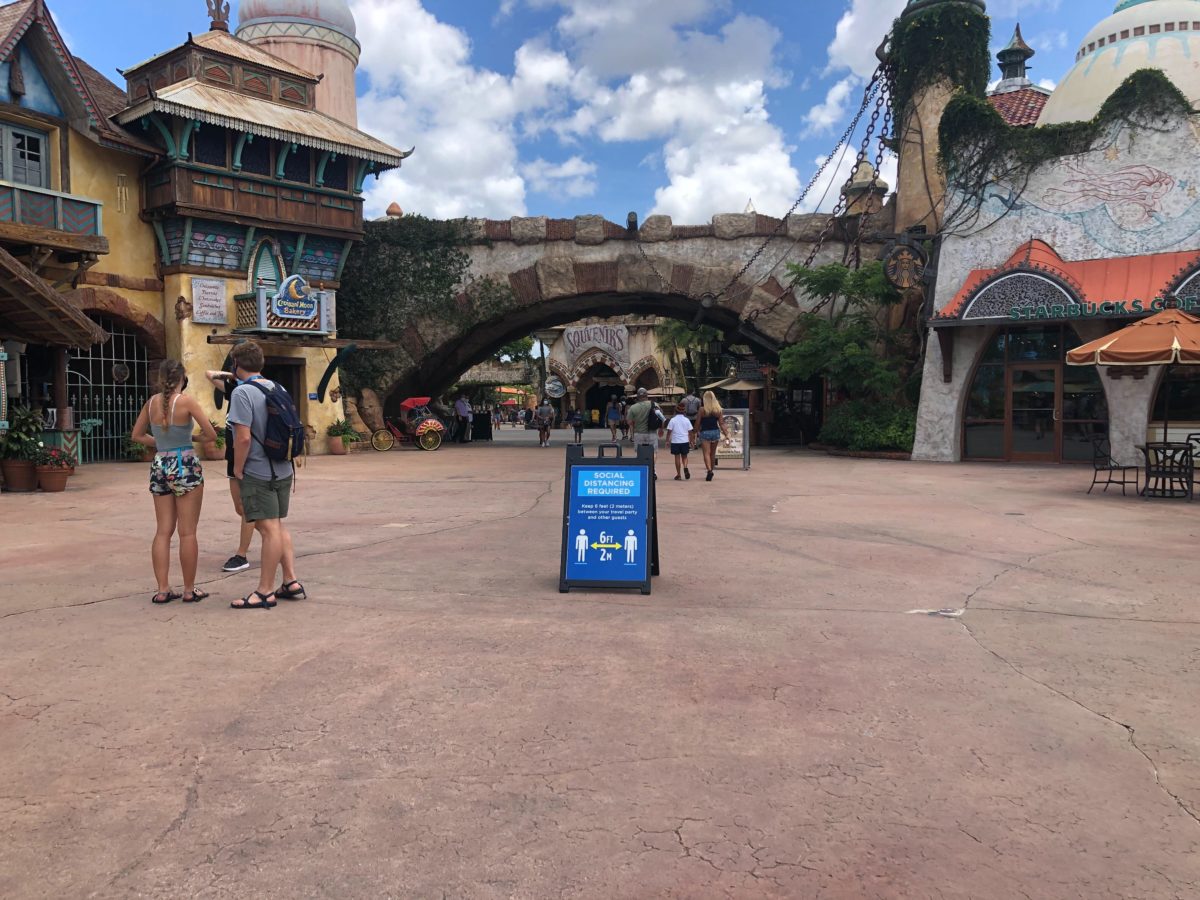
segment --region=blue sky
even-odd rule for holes
[[[741,211],[751,199],[760,213],[784,213],[849,122],[873,65],[873,50],[906,0],[351,0],[364,49],[359,77],[360,125],[399,146],[418,148],[403,169],[368,185],[368,211],[376,215],[394,199],[407,211],[436,216],[576,215],[595,212],[622,222],[627,212],[672,214],[677,222],[705,222],[715,213]],[[117,81],[116,68],[133,64],[207,28],[204,0],[48,0],[74,51]],[[993,51],[1007,42],[1018,19],[1028,42],[1038,51],[1030,77],[1055,83],[1070,67],[1077,43],[1094,23],[1111,13],[1115,0],[990,0]],[[829,177],[839,185],[846,177],[845,166]]]

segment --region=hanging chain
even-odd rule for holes
[[[883,81],[882,66],[874,75],[864,90],[863,99],[859,109],[835,146],[835,150],[822,163],[810,181],[785,215],[729,283],[711,298],[712,304],[718,300],[745,275],[771,243],[786,226],[790,218],[816,186],[837,154],[836,150],[849,141]],[[663,276],[647,254],[642,242],[637,240],[637,248],[655,276],[666,288],[668,293],[688,295],[686,291],[676,288],[669,279]],[[881,90],[876,97],[876,103],[866,135],[859,153],[859,160],[865,159],[867,146],[880,114],[887,92]],[[821,233],[818,244],[805,266],[809,266],[834,225],[837,212],[835,207],[835,212]],[[748,322],[782,302],[781,297],[773,306],[756,311],[746,318]],[[843,199],[838,205],[845,204]]]
[[[884,141],[889,129],[892,115],[890,101],[890,86],[886,80],[882,68],[876,72],[875,81],[881,82],[883,89],[876,95],[874,108],[860,145],[852,172],[867,160],[872,141],[875,137],[881,114],[883,117],[883,130],[879,135],[874,174],[868,188],[868,193],[876,187],[885,149]],[[844,216],[849,204],[846,193],[842,193],[801,267],[806,269],[811,268],[839,219]],[[748,314],[744,320],[751,324],[760,317],[773,311],[783,304],[788,296],[785,292],[773,302]],[[822,301],[815,306],[813,311],[819,311],[827,301]],[[870,97],[864,97],[864,112]]]

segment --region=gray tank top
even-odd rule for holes
[[[192,450],[192,424],[190,420],[182,425],[171,424],[166,426],[152,423],[151,430],[158,452],[175,451],[184,449]],[[170,412],[167,418],[168,423],[173,421],[175,408],[179,395],[177,394],[172,402]]]

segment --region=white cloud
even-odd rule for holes
[[[597,168],[595,164],[584,160],[579,156],[572,156],[563,163],[554,164],[540,158],[522,167],[522,173],[530,189],[536,192],[556,197],[579,198],[593,195],[596,191],[597,186],[594,178]]]
[[[875,52],[890,29],[893,22],[907,4],[907,0],[852,0],[851,7],[843,14],[836,27],[835,37],[828,47],[829,72],[848,70],[863,79],[870,78],[879,63]]]
[[[1037,86],[1053,91],[1056,87],[1057,83],[1054,79],[1044,78],[1037,81]]]
[[[824,102],[811,108],[806,115],[803,133],[805,137],[830,133],[834,127],[845,120],[849,100],[861,83],[858,77],[851,74],[835,83],[828,91]]]
[[[497,15],[511,16],[521,4],[559,12],[554,33],[527,41],[515,54],[511,76],[474,65],[469,35],[433,17],[420,0],[352,0],[364,47],[360,71],[368,77],[369,89],[359,102],[360,126],[399,146],[418,146],[403,168],[386,174],[368,190],[368,215],[376,215],[394,199],[406,209],[432,216],[486,215],[500,218],[526,214],[528,191],[563,199],[593,195],[602,173],[579,152],[559,164],[543,158],[546,134],[569,146],[596,140],[607,143],[654,141],[662,148],[645,155],[663,168],[667,182],[655,192],[654,209],[685,221],[706,221],[715,213],[742,209],[749,195],[763,212],[783,213],[800,187],[782,130],[769,120],[767,92],[788,82],[773,62],[780,34],[761,18],[736,13],[730,0],[503,0]],[[543,139],[537,159],[521,159],[522,140],[540,135]]]
[[[988,0],[988,13],[994,20],[1000,18],[1014,18],[1040,10],[1052,13],[1058,11],[1061,5],[1061,0]]]
[[[1035,50],[1049,52],[1067,47],[1069,38],[1065,30],[1042,31],[1030,39],[1029,43]]]

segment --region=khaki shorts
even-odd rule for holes
[[[271,481],[245,476],[239,484],[245,519],[250,522],[269,519],[284,519],[288,516],[290,497],[293,481],[292,476]]]

